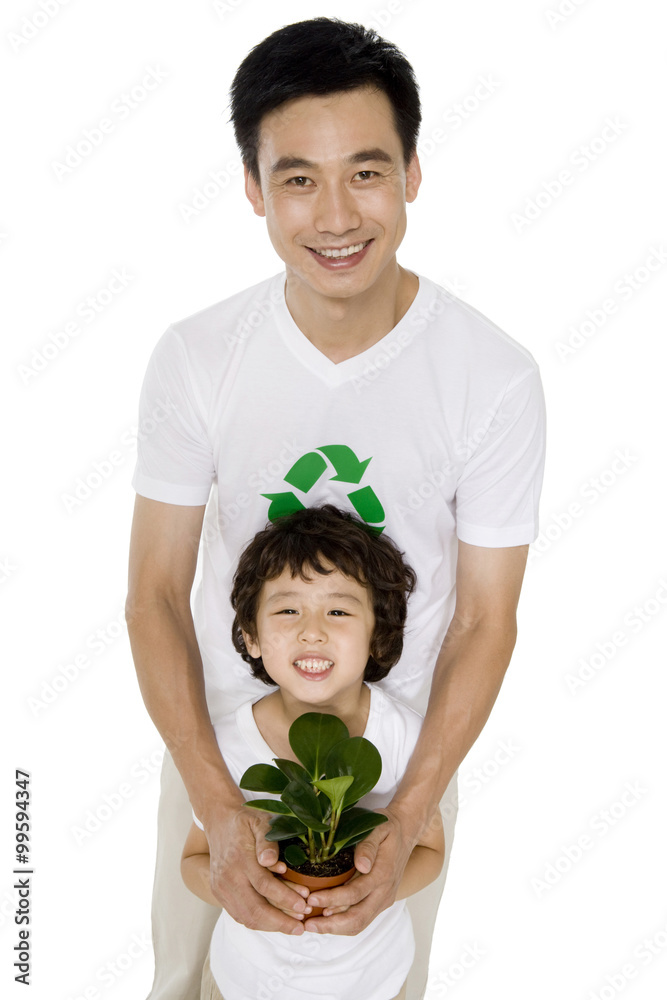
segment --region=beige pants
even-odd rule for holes
[[[202,976],[200,1000],[224,1000],[215,981],[210,969],[209,956],[207,956],[203,970]],[[406,1000],[406,985],[405,982],[400,992],[393,1000]]]
[[[183,845],[192,821],[192,811],[184,785],[170,755],[165,753],[161,779],[161,793],[158,814],[158,840],[152,911],[152,926],[155,961],[155,977],[148,1000],[200,1000],[202,971],[207,955],[213,928],[221,910],[201,901],[185,887],[180,874],[180,861]],[[426,989],[431,942],[438,908],[444,885],[452,846],[457,808],[457,780],[455,774],[441,802],[445,832],[446,850],[443,870],[436,881],[408,899],[408,906],[413,924],[416,946],[416,955],[404,989],[406,1000],[422,1000]]]

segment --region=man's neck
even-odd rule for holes
[[[381,277],[365,293],[349,298],[331,298],[316,294],[310,287],[288,271],[285,291],[286,303],[294,322],[315,347],[335,364],[339,363],[364,352],[388,334],[401,320],[412,304],[419,288],[419,278],[396,263],[391,267],[387,267]]]

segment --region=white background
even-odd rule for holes
[[[662,997],[667,974],[664,761],[664,630],[667,584],[664,520],[664,294],[667,276],[664,131],[665,59],[659,5],[649,0],[505,0],[347,2],[93,0],[10,0],[1,10],[3,181],[0,263],[4,283],[2,401],[6,475],[0,547],[4,656],[0,857],[0,977],[14,995],[44,1000],[144,998],[153,976],[148,937],[161,742],[142,705],[123,627],[136,405],[148,356],[165,326],[281,269],[263,228],[244,199],[226,98],[235,69],[250,47],[279,25],[324,13],[374,25],[402,48],[415,67],[423,97],[422,185],[398,259],[458,293],[531,351],[541,366],[549,411],[549,452],[538,544],[533,549],[520,609],[520,638],[510,671],[487,728],[461,767],[462,808],[433,953],[429,997],[579,1000]],[[33,992],[13,983],[14,767],[31,772]],[[59,177],[57,164],[105,117],[113,124],[99,145]],[[136,90],[132,112],[118,109],[152,69],[151,91]],[[109,303],[105,291],[115,269],[127,283]],[[66,499],[89,477],[96,486],[74,504]],[[90,295],[100,310],[92,323],[82,313]]]

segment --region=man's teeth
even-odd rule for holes
[[[315,252],[322,256],[335,258],[342,257],[347,257],[361,251],[370,241],[370,240],[358,244],[340,249],[333,249],[315,250]]]
[[[333,661],[317,659],[303,659],[294,661],[296,666],[300,669],[309,672],[323,672],[333,666]]]

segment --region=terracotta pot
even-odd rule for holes
[[[282,875],[278,874],[277,877],[305,886],[312,892],[321,889],[325,889],[344,884],[352,877],[356,870],[354,864],[350,869],[337,875],[322,877],[302,874],[288,866],[287,871]],[[312,912],[307,917],[322,915],[324,907],[312,907]]]

